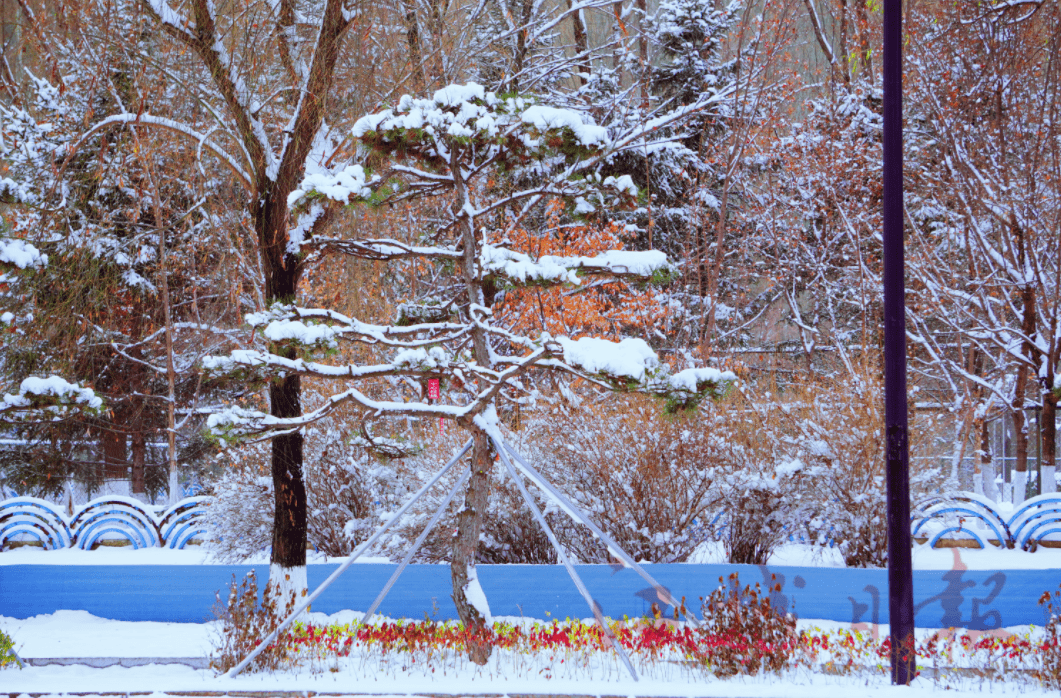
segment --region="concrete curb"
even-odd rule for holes
[[[188,666],[195,669],[204,669],[209,668],[209,658],[201,657],[69,657],[47,658],[29,658],[23,657],[22,661],[29,666],[38,666],[59,665],[64,666],[81,665],[96,668],[119,666],[128,668],[158,664],[162,665],[177,664]]]

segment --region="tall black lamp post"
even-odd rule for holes
[[[908,685],[915,675],[914,637],[909,480],[904,276],[902,119],[902,0],[884,0],[883,35],[883,238],[884,285],[885,397],[889,605],[892,681],[896,685]]]

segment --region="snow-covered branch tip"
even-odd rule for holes
[[[663,252],[657,250],[641,251],[610,250],[591,257],[566,257],[546,255],[535,260],[526,254],[488,244],[483,246],[480,255],[480,263],[484,272],[504,279],[514,285],[580,284],[579,274],[596,275],[603,274],[619,277],[632,277],[647,281],[655,281],[672,273],[674,268]]]
[[[599,379],[617,390],[643,392],[661,397],[667,401],[667,412],[694,408],[705,396],[715,400],[723,396],[738,378],[734,373],[709,367],[686,369],[673,374],[643,339],[627,338],[617,343],[602,339],[587,337],[576,340],[560,337],[553,340],[562,347],[564,363],[575,372]]]
[[[5,394],[0,401],[0,422],[20,423],[58,420],[79,414],[92,415],[98,414],[104,410],[104,402],[93,390],[65,380],[56,376],[46,378],[32,377],[24,379],[20,385],[18,394]]]

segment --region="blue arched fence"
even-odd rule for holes
[[[89,550],[105,539],[123,538],[136,548],[161,547],[181,549],[196,537],[203,538],[207,533],[203,522],[210,497],[200,496],[187,498],[158,514],[138,500],[129,497],[109,496],[93,500],[83,507],[72,517],[68,517],[61,507],[42,499],[21,496],[0,501],[0,551],[16,540],[34,539],[48,550],[72,547]]]

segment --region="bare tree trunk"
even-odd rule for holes
[[[997,475],[992,456],[988,421],[981,418],[978,425],[979,447],[979,480],[976,491],[992,501],[998,501],[999,493],[995,480]]]
[[[521,0],[519,23],[520,28],[517,34],[517,42],[514,60],[512,83],[512,87],[514,91],[518,91],[520,78],[526,61],[526,56],[530,48],[527,44],[527,25],[529,24],[534,6],[533,0]]]
[[[444,85],[448,83],[443,57],[444,53],[442,45],[442,30],[444,10],[442,6],[443,0],[430,0],[430,8],[429,27],[433,43],[431,49],[435,58],[434,75],[432,76],[440,84]]]
[[[856,0],[855,4],[856,16],[856,24],[858,35],[860,60],[861,68],[863,73],[862,78],[870,84],[874,82],[869,23],[866,4],[866,0]]]
[[[647,110],[649,103],[649,65],[647,24],[647,0],[635,0],[639,20],[638,51],[639,68],[641,73],[640,78],[642,108]]]
[[[406,27],[406,36],[409,53],[409,60],[412,67],[415,93],[422,92],[426,86],[426,82],[423,64],[423,55],[418,18],[416,11],[416,0],[403,0],[404,20]]]
[[[839,52],[838,67],[845,85],[850,85],[851,79],[851,67],[849,59],[848,38],[848,0],[840,0],[839,33]]]
[[[620,89],[623,83],[623,76],[621,72],[622,58],[625,48],[625,42],[628,34],[623,17],[623,2],[620,0],[613,4],[613,13],[615,22],[613,31],[615,44],[613,51],[612,62],[612,67],[617,72],[616,78]]]
[[[1019,504],[1026,498],[1028,477],[1028,431],[1025,410],[1025,402],[1030,370],[1028,363],[1034,361],[1034,348],[1029,340],[1024,340],[1021,352],[1028,361],[1018,364],[1015,386],[1015,392],[1012,405],[1013,411],[1015,450],[1015,464],[1012,478],[1013,490],[1013,504]],[[1035,331],[1035,305],[1034,288],[1027,286],[1021,290],[1023,308],[1022,331],[1026,337],[1031,337]]]
[[[176,375],[173,358],[173,333],[170,300],[168,286],[167,253],[164,227],[159,229],[159,242],[162,297],[165,329],[167,388],[167,441],[169,472],[168,483],[168,498],[170,506],[180,500],[175,444],[175,379]]]
[[[128,466],[126,434],[111,428],[102,432],[104,463],[104,479],[126,479]],[[119,422],[123,421],[120,415],[116,415],[115,420]]]
[[[131,484],[132,496],[146,503],[148,502],[146,490],[145,473],[146,439],[143,430],[138,429],[131,434],[132,465]]]
[[[588,39],[586,26],[582,9],[571,13],[573,29],[573,35],[576,53],[581,57],[577,62],[580,74],[579,79],[582,86],[586,85],[588,81],[588,76],[591,71],[588,54]],[[567,4],[570,11],[574,5],[574,0],[568,0]]]
[[[271,472],[274,488],[274,518],[270,573],[270,584],[278,594],[276,598],[280,608],[284,608],[292,597],[299,598],[307,593],[306,560],[307,530],[307,501],[303,473],[303,434],[296,432],[273,437],[271,444]],[[286,251],[286,229],[288,213],[285,199],[279,202],[274,194],[267,198],[256,223],[266,269],[266,299],[268,303],[295,303],[301,269],[295,257]],[[270,415],[280,418],[301,417],[301,377],[290,375],[272,380],[269,386]],[[298,359],[298,352],[294,347],[274,345],[269,348],[272,353],[291,359]]]
[[[1058,397],[1053,391],[1048,388],[1043,391],[1042,399],[1041,430],[1042,447],[1040,457],[1040,494],[1057,492],[1056,477],[1056,420]],[[1054,376],[1053,370],[1049,370],[1047,374],[1047,385],[1052,387]]]

